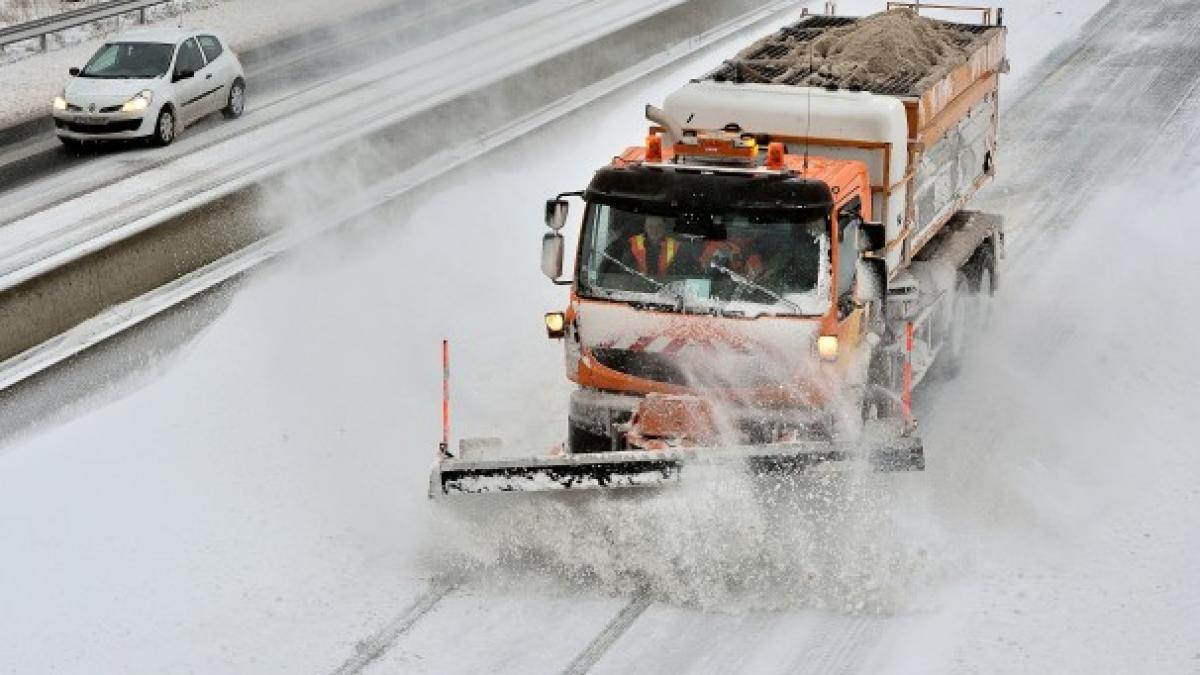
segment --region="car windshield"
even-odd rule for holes
[[[173,46],[169,44],[134,42],[117,42],[105,44],[92,58],[80,73],[80,77],[108,79],[148,79],[158,77],[166,73],[170,65],[173,50]]]
[[[629,212],[603,203],[591,203],[585,225],[578,278],[580,295],[643,303],[677,311],[749,316],[765,314],[820,315],[828,310],[830,293],[830,261],[826,218],[813,216],[812,211],[790,220],[776,213],[742,212],[654,214]]]

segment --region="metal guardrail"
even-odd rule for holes
[[[39,38],[41,51],[47,50],[47,37],[53,33],[95,21],[131,13],[138,12],[138,22],[145,25],[147,17],[147,9],[153,6],[174,2],[174,0],[112,0],[65,12],[0,29],[0,49],[10,44]]]

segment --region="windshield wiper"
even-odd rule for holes
[[[658,294],[666,290],[677,300],[677,311],[684,312],[686,309],[686,300],[682,291],[671,291],[667,284],[658,281],[623,262],[605,251],[598,250],[601,256],[617,265],[628,272],[647,282],[652,285]]]
[[[803,309],[798,305],[772,290],[754,282],[748,278],[714,261],[709,261],[709,267],[725,274],[740,286],[753,289],[761,292],[772,298],[778,302],[786,304],[800,314],[804,313]]]
[[[666,284],[659,282],[635,269],[627,265],[617,258],[604,251],[598,251],[604,258],[616,264],[626,271],[638,277],[652,285],[656,291],[662,290]]]

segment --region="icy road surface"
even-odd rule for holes
[[[1188,3],[1112,3],[1047,79],[1019,57],[1025,44],[1044,52],[1069,35],[1054,10],[1082,24],[1081,3],[1010,2],[1012,93],[1037,84],[1007,111],[1000,184],[989,199],[1009,217],[1010,254],[991,336],[975,350],[962,378],[925,393],[922,412],[930,465],[925,475],[806,481],[795,497],[766,503],[735,479],[638,500],[480,500],[452,509],[424,500],[426,472],[438,433],[438,341],[448,335],[455,344],[455,435],[501,435],[541,449],[561,435],[566,391],[559,344],[544,340],[539,312],[562,305],[562,291],[547,284],[535,265],[541,198],[585,183],[591,169],[645,132],[639,109],[731,49],[613,97],[493,156],[359,229],[258,274],[199,338],[119,384],[89,382],[89,371],[62,374],[62,387],[99,389],[98,403],[82,403],[0,451],[0,636],[0,667],[15,672],[884,672],[1194,672],[1200,663],[1199,459],[1192,429],[1200,364],[1191,356],[1200,305],[1193,290],[1200,253],[1185,204],[1200,196],[1195,58],[1200,8]],[[116,364],[142,362],[132,341]]]

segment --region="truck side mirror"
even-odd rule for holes
[[[887,244],[886,228],[882,222],[862,222],[860,225],[860,250],[864,252],[876,252],[882,250]]]
[[[568,204],[566,200],[556,198],[547,200],[545,210],[545,223],[547,227],[556,232],[562,229],[566,222],[568,211]]]
[[[541,265],[543,273],[553,281],[557,281],[562,274],[564,251],[564,237],[556,231],[544,234],[542,242]]]

